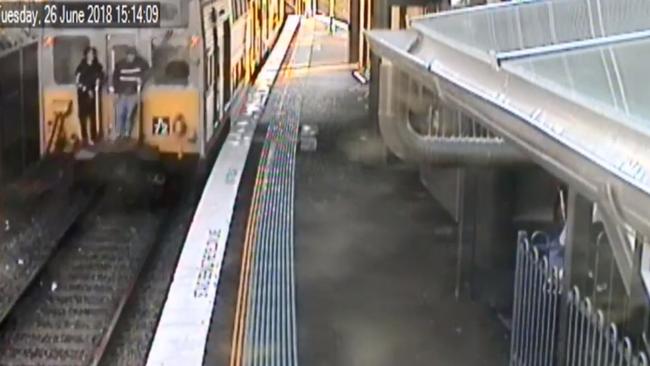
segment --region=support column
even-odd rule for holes
[[[379,93],[380,90],[379,85],[380,79],[379,74],[380,70],[381,60],[375,53],[371,51],[370,60],[370,74],[369,97],[369,119],[374,127],[378,132],[378,121]],[[372,28],[385,29],[390,28],[390,4],[389,0],[374,0],[374,6],[372,16]]]
[[[585,247],[589,245],[591,238],[592,212],[592,203],[578,193],[573,189],[569,188],[568,199],[567,231],[566,232],[563,277],[563,292],[562,303],[560,314],[559,350],[558,354],[561,358],[566,356],[566,343],[568,320],[568,307],[566,303],[567,299],[566,295],[570,291],[572,286],[577,280],[574,275],[576,272],[574,266],[579,269],[581,265],[584,265],[585,253]],[[560,359],[558,364],[564,364],[565,360]]]
[[[361,34],[360,33],[360,2],[364,0],[349,0],[349,16],[350,20],[349,29],[349,36],[348,63],[359,63],[359,46]]]
[[[509,169],[481,167],[472,169],[471,176],[474,180],[472,186],[473,191],[466,191],[469,200],[466,205],[466,218],[472,217],[473,228],[467,228],[473,232],[472,249],[472,266],[471,297],[476,301],[487,304],[496,309],[504,311],[512,305],[512,288],[509,276],[514,265],[517,235],[512,220],[514,209],[515,198],[513,194],[515,187],[515,173]]]

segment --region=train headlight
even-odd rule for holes
[[[43,42],[44,47],[49,48],[53,47],[54,43],[54,38],[51,36],[46,36],[48,37],[44,37]]]
[[[172,133],[176,136],[180,137],[184,136],[187,132],[187,124],[183,115],[179,114],[174,120],[172,126]]]
[[[190,37],[189,44],[190,48],[194,48],[198,46],[200,43],[200,37],[195,35]]]

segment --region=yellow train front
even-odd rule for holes
[[[276,0],[208,0],[166,0],[160,3],[160,28],[44,29],[39,42],[39,68],[41,124],[40,143],[42,156],[63,150],[73,150],[80,142],[80,131],[75,70],[83,58],[83,50],[90,46],[96,48],[98,60],[103,66],[106,78],[99,94],[98,126],[104,139],[114,133],[115,109],[115,95],[109,92],[116,63],[126,56],[127,49],[135,48],[140,56],[151,66],[139,96],[138,108],[133,119],[132,139],[165,155],[205,157],[215,139],[220,126],[227,122],[228,111],[243,95],[248,78],[253,74],[276,38],[284,16],[283,2]]]

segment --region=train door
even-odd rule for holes
[[[219,53],[219,47],[217,27],[217,15],[215,9],[207,6],[204,10],[204,20],[203,24],[205,61],[204,68],[204,108],[205,122],[204,129],[206,136],[206,141],[209,141],[213,134],[216,125],[221,118],[222,110],[220,101],[222,93],[219,92],[219,80],[220,76],[219,67],[220,60]]]
[[[223,97],[224,105],[226,105],[230,102],[232,86],[231,77],[231,56],[232,58],[231,49],[231,26],[228,17],[222,21],[222,32],[223,38],[221,70],[222,82],[222,93]]]
[[[222,120],[224,109],[222,79],[224,75],[222,68],[221,43],[222,43],[219,37],[218,24],[218,16],[213,8],[212,10],[211,24],[212,33],[212,37],[214,41],[213,48],[213,61],[211,66],[213,75],[212,86],[211,86],[214,96],[215,121],[214,121],[212,126],[216,128],[218,121]]]
[[[257,4],[256,9],[257,22],[256,20],[257,28],[256,38],[257,44],[257,49],[256,68],[261,62],[262,56],[264,51],[263,47],[264,41],[264,35],[263,31],[264,23],[264,12],[262,0],[255,0]]]
[[[363,74],[366,79],[369,79],[370,56],[370,47],[364,35],[364,32],[372,28],[373,0],[360,0],[359,20],[359,56],[358,71]]]
[[[91,34],[85,34],[78,30],[59,30],[45,33],[39,43],[38,59],[40,97],[40,129],[41,133],[40,140],[41,154],[48,154],[61,149],[72,146],[80,138],[80,126],[77,111],[76,78],[76,68],[83,57],[83,51],[91,45],[97,48],[99,61],[106,65],[104,50],[103,38],[93,38]]]
[[[246,81],[248,82],[251,78],[254,72],[256,56],[256,33],[255,29],[256,19],[256,4],[254,0],[251,0],[248,4],[246,15],[245,36],[246,34],[245,45],[245,52],[246,65],[245,69],[246,73]]]
[[[266,42],[269,37],[269,25],[270,21],[269,17],[270,3],[266,0],[260,0],[262,4],[261,9],[261,19],[262,35],[261,46],[262,56],[266,51]]]
[[[262,46],[262,38],[261,34],[262,30],[262,24],[261,19],[262,17],[261,0],[252,0],[251,5],[249,9],[251,16],[251,38],[250,36],[252,51],[252,68],[251,72],[252,74],[259,63],[261,58]]]
[[[255,68],[257,56],[257,39],[259,38],[257,34],[257,4],[255,0],[251,0],[249,9],[250,19],[250,35],[249,39],[250,43],[250,49],[251,59],[249,67],[250,67],[250,74],[252,75]]]
[[[37,59],[38,47],[34,44],[4,53],[0,57],[0,184],[20,175],[26,168],[39,159],[40,154],[39,137],[39,102],[37,69],[38,69]]]
[[[113,87],[113,75],[117,63],[126,57],[127,50],[132,47],[136,47],[136,40],[135,35],[131,34],[118,33],[116,34],[108,34],[106,37],[106,49],[107,61],[106,65],[107,83],[109,87]],[[105,136],[113,136],[115,131],[114,123],[116,115],[115,109],[116,95],[107,92],[103,99],[102,117],[103,123],[102,129]],[[136,111],[136,116],[133,121],[133,127],[132,136],[136,136],[140,137],[140,115],[141,111]],[[139,51],[140,57],[145,57]]]

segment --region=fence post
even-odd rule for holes
[[[522,279],[523,275],[523,256],[527,254],[524,247],[527,236],[526,231],[519,231],[518,234],[516,249],[516,259],[514,280],[513,303],[513,310],[511,332],[510,359],[510,365],[517,365],[516,361],[520,355],[521,347],[520,341],[521,327],[521,320],[522,312],[520,308],[522,301],[521,296],[523,283]]]
[[[568,193],[567,224],[566,238],[564,252],[564,262],[562,288],[562,292],[568,295],[572,289],[573,279],[573,266],[574,264],[573,255],[577,244],[589,241],[589,234],[591,222],[592,208],[592,204],[573,189],[569,188]],[[558,363],[562,365],[566,364],[567,338],[567,330],[569,319],[568,311],[569,307],[567,296],[562,296],[561,301],[559,327],[558,334]]]
[[[21,174],[25,170],[27,165],[26,148],[26,141],[27,139],[26,134],[25,105],[25,94],[24,85],[25,81],[24,68],[24,48],[20,48],[18,51],[19,81],[20,121],[21,130],[20,134],[21,140],[21,166],[19,174]]]

